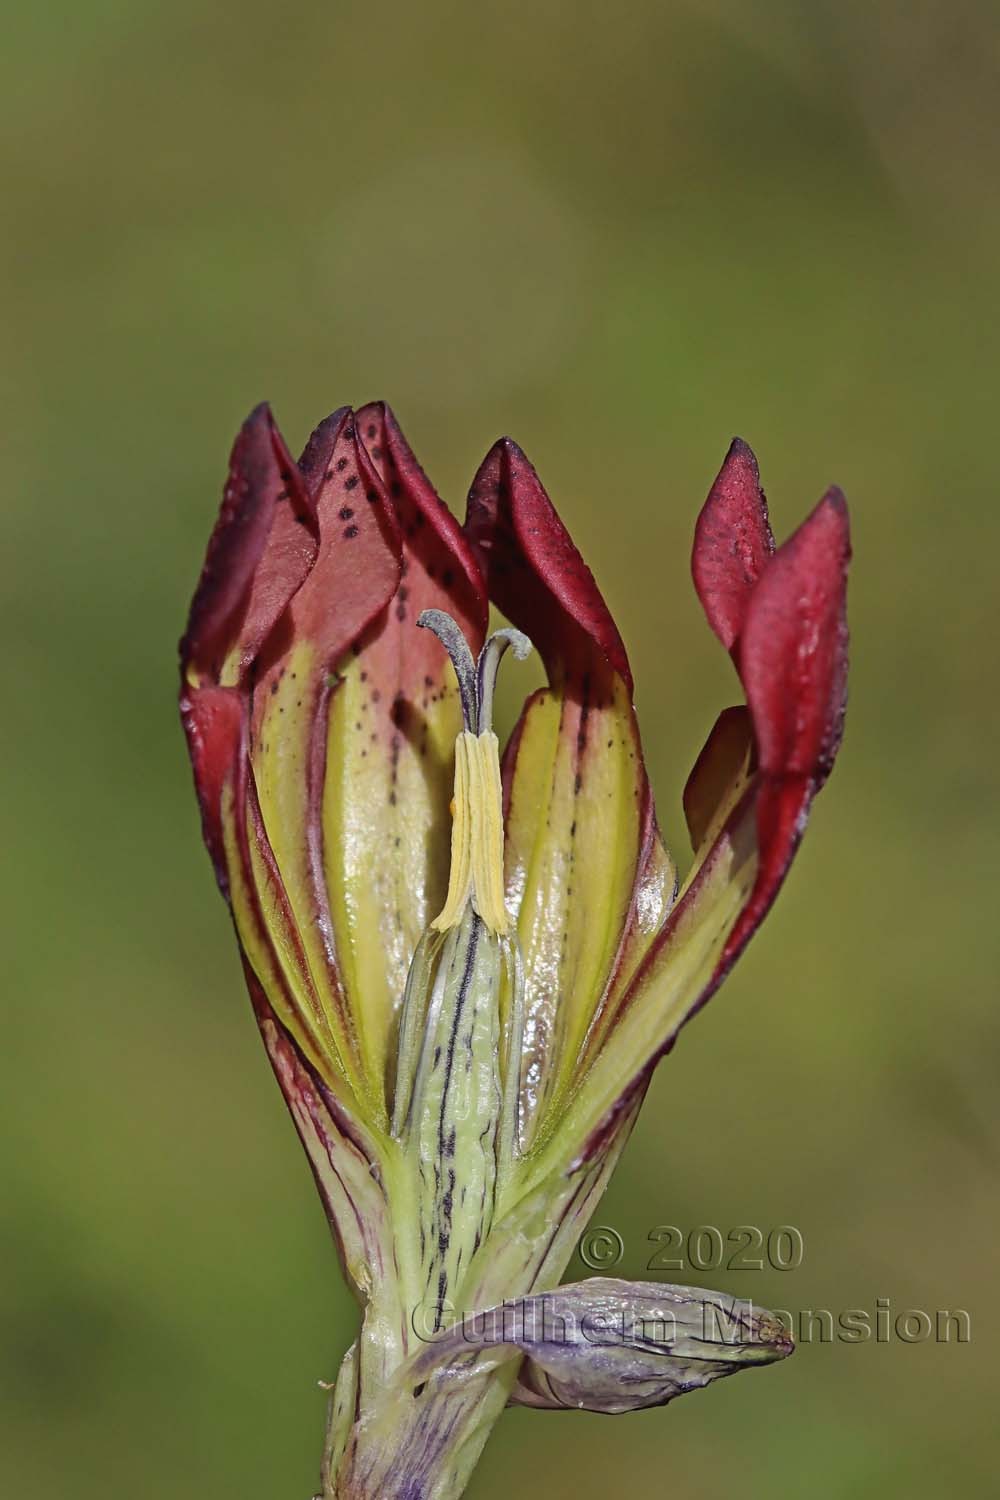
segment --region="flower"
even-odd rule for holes
[[[258,1024],[311,1165],[364,1321],[334,1387],[323,1474],[324,1496],[457,1496],[506,1401],[617,1411],[661,1403],[718,1375],[789,1352],[791,1344],[769,1315],[731,1302],[737,1341],[705,1326],[721,1295],[601,1278],[554,1290],[627,1138],[655,1065],[720,983],[774,901],[841,740],[846,672],[845,588],[849,549],[846,503],[831,489],[792,537],[776,549],[751,449],[734,441],[697,523],[692,574],[709,622],[731,655],[747,701],[721,713],[683,793],[695,859],[682,885],[659,833],[641,747],[626,649],[594,581],[524,454],[506,438],[494,446],[475,477],[461,528],[426,479],[386,405],[328,417],[294,463],[266,407],[257,408],[240,433],[183,644],[181,705],[208,847],[233,918]],[[493,683],[505,650],[522,657],[534,643],[548,682],[529,698],[502,756],[492,724]],[[614,1348],[579,1331],[616,1308]],[[558,1338],[527,1328],[556,1297]],[[634,1328],[670,1314],[672,1335],[656,1340]],[[486,640],[490,602],[513,624]]]

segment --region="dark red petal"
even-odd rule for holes
[[[191,608],[187,631],[181,643],[182,667],[189,680],[218,679],[225,659],[236,649],[244,666],[253,656],[310,567],[317,546],[309,496],[267,405],[262,403],[248,418],[234,444],[221,510],[207,550],[206,559]]]
[[[315,430],[299,463],[311,494],[320,532],[320,549],[314,570],[292,605],[297,632],[320,647],[330,666],[391,600],[399,580],[401,557],[399,530],[383,485],[357,433],[357,418],[347,410],[335,413]]]
[[[850,554],[849,525],[846,503],[840,491],[831,489],[799,529],[783,544],[766,569],[750,601],[740,643],[740,672],[753,720],[760,767],[765,775],[810,777],[820,786],[828,773],[841,738],[845,704],[847,660],[846,577]]]
[[[727,710],[717,723],[690,779],[684,802],[699,855],[687,887],[635,975],[615,1020],[623,1028],[638,1014],[638,1038],[631,1082],[618,1092],[622,1098],[647,1081],[651,1067],[671,1049],[679,1031],[711,998],[771,907],[803,835],[814,796],[828,774],[842,734],[847,670],[846,577],[851,554],[846,503],[838,490],[831,490],[797,531],[766,563],[756,587],[749,588],[736,654],[747,696],[756,758],[743,773],[747,744],[745,711]],[[657,978],[671,974],[672,960],[693,936],[693,960],[679,963],[659,1037],[655,1041]],[[580,1160],[585,1163],[615,1129],[615,1107],[610,1101],[596,1121]],[[721,894],[732,913],[731,889],[742,903],[734,915],[711,916]],[[717,836],[710,825],[723,820]],[[653,1011],[636,1011],[645,1002]]]
[[[769,911],[804,833],[812,799],[828,775],[841,740],[845,710],[848,645],[846,617],[846,577],[851,554],[847,505],[840,491],[832,488],[802,525],[771,558],[747,602],[737,655],[753,728],[758,772],[755,812],[759,867],[751,896],[728,939],[712,987],[713,991]],[[727,716],[723,715],[693,772],[684,803],[708,787],[710,762],[727,760],[719,737]]]
[[[762,777],[756,796],[756,818],[759,867],[751,895],[728,938],[713,980],[714,990],[745,947],[771,908],[805,831],[815,785],[806,778],[795,778],[777,781]]]
[[[354,416],[346,407],[330,416],[313,433],[299,466],[310,500],[320,539],[313,566],[291,599],[264,651],[255,686],[255,698],[262,698],[264,689],[281,670],[287,652],[298,639],[308,641],[316,656],[316,686],[391,600],[399,580],[401,561],[398,529],[379,477],[357,437]]]
[[[775,548],[764,493],[760,487],[758,466],[752,450],[738,437],[732,443],[696,524],[692,563],[695,586],[710,624],[727,649],[732,649],[743,629],[750,597]]]
[[[237,781],[245,771],[247,708],[246,699],[235,689],[210,686],[182,690],[180,705],[181,717],[187,740],[201,812],[203,833],[221,890],[228,896],[229,886],[221,820],[223,787],[228,777],[235,774]]]
[[[842,737],[845,710],[848,645],[846,617],[846,579],[851,554],[847,505],[839,490],[831,489],[803,524],[778,550],[762,577],[750,603],[740,645],[740,669],[753,722],[760,776],[756,813],[759,868],[751,898],[727,942],[719,968],[725,973],[765,916],[778,891],[803,834],[813,796],[827,778]]]
[[[434,489],[405,438],[390,407],[380,402],[365,406],[357,412],[358,434],[382,479],[397,520],[405,554],[411,559],[407,582],[412,621],[425,608],[445,608],[467,633],[474,655],[481,646],[488,620],[487,588],[478,561],[460,525]],[[428,651],[437,663],[441,650],[425,632],[418,632],[412,646]],[[414,596],[415,574],[424,576],[419,598]]]
[[[632,691],[632,678],[622,639],[592,576],[553,507],[528,459],[511,439],[502,439],[492,448],[476,475],[469,495],[465,531],[481,562],[491,598],[506,617],[530,636],[551,675],[561,667],[586,671],[596,659],[606,661]]]

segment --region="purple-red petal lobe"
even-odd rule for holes
[[[544,660],[550,676],[561,667],[586,671],[596,656],[607,662],[632,691],[632,678],[622,638],[592,576],[524,453],[507,437],[493,446],[476,474],[469,496],[465,532],[481,563],[492,601],[513,623],[528,634]]]
[[[739,666],[753,723],[759,773],[756,809],[759,868],[752,895],[727,942],[720,968],[725,972],[757,928],[773,902],[804,832],[813,796],[828,776],[842,737],[846,700],[848,637],[846,618],[846,582],[851,554],[847,505],[839,489],[830,489],[801,527],[776,552],[752,596],[739,649]]]
[[[225,658],[237,648],[244,662],[250,660],[308,571],[317,547],[311,503],[304,483],[266,404],[261,404],[247,419],[234,444],[221,508],[209,545],[181,647],[182,666],[190,679],[218,680]]]
[[[313,433],[299,466],[315,520],[319,543],[311,566],[291,598],[277,630],[257,662],[256,696],[261,699],[283,667],[285,656],[295,643],[306,640],[314,651],[317,680],[329,670],[389,603],[400,580],[401,552],[398,527],[379,477],[357,437],[354,415],[346,408],[326,419]]]
[[[847,666],[846,583],[851,552],[846,501],[832,488],[802,525],[775,553],[764,556],[756,581],[744,570],[738,633],[732,612],[720,635],[729,644],[746,693],[747,707],[723,712],[691,774],[684,801],[697,858],[681,895],[638,968],[617,1010],[609,1046],[591,1055],[590,1086],[595,1099],[591,1130],[580,1161],[587,1163],[615,1132],[622,1104],[644,1085],[654,1064],[671,1048],[681,1027],[708,1002],[770,909],[802,837],[814,797],[827,776],[840,743],[844,716]],[[718,558],[726,555],[725,543],[719,537],[710,543]],[[704,600],[713,625],[713,593]]]
[[[228,897],[229,879],[226,863],[222,823],[223,792],[228,779],[239,779],[246,756],[247,705],[244,696],[235,689],[211,685],[182,691],[180,702],[181,719],[187,739],[197,795],[201,811],[203,836],[221,889]]]
[[[783,544],[769,564],[750,600],[740,644],[740,673],[753,719],[760,769],[769,776],[807,776],[822,784],[841,740],[845,703],[847,662],[846,578],[850,555],[849,523],[846,503],[840,491],[832,488],[798,530]]]
[[[692,563],[695,586],[712,628],[729,651],[733,649],[743,629],[750,598],[775,549],[756,459],[748,445],[737,437],[732,443],[696,524]]]
[[[488,621],[488,596],[479,561],[458,522],[437,493],[409,445],[389,405],[375,401],[358,410],[356,421],[359,435],[386,488],[406,550],[423,562],[433,589],[440,597],[419,608],[438,606],[447,609],[466,632],[474,653],[481,647]],[[418,650],[428,648],[427,634],[420,632],[414,641]],[[414,620],[421,610],[412,611]],[[431,654],[437,659],[436,647]]]

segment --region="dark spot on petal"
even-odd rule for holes
[[[345,487],[349,490],[356,488],[360,481],[356,474],[353,474],[345,480]]]
[[[343,533],[344,539],[352,539],[358,535],[359,527],[353,524],[346,527]]]
[[[344,521],[348,521],[353,517],[354,513],[352,507],[346,506],[341,507],[338,513],[339,518]]]

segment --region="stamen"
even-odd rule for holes
[[[472,893],[473,877],[472,850],[472,809],[473,803],[471,766],[475,756],[476,736],[464,730],[456,739],[454,789],[452,808],[451,858],[448,890],[444,907],[431,924],[437,931],[445,931],[457,924]]]
[[[465,729],[457,736],[449,886],[444,906],[430,927],[444,932],[458,925],[470,900],[483,922],[495,933],[507,933],[509,920],[504,901],[502,796],[498,740],[491,727],[495,684],[500,661],[509,646],[517,659],[525,659],[532,647],[527,637],[515,629],[502,629],[490,637],[475,664],[464,634],[451,616],[440,610],[425,610],[416,623],[433,631],[447,650],[458,678]]]

